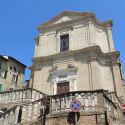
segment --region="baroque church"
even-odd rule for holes
[[[0,114],[0,125],[71,125],[117,125],[125,125],[125,115],[124,111],[125,95],[125,89],[124,85],[125,83],[122,66],[120,59],[120,52],[116,50],[114,46],[114,42],[112,36],[112,20],[109,20],[102,22],[97,19],[94,13],[86,12],[77,12],[65,11],[46,22],[36,28],[41,32],[35,39],[35,51],[34,56],[32,59],[33,64],[29,68],[31,71],[31,76],[29,88],[21,89],[16,89],[12,91],[8,91],[0,92],[0,107],[7,108],[7,110]],[[74,110],[72,106],[73,102],[75,106]],[[75,111],[76,107],[79,107],[79,110]],[[75,100],[79,105],[75,104]]]

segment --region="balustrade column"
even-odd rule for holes
[[[5,120],[2,116],[2,118],[0,118],[0,125],[4,125]]]
[[[32,104],[29,104],[28,109],[28,121],[31,121],[32,119]]]
[[[19,96],[19,100],[22,101],[23,97],[23,93],[24,92],[20,91]]]
[[[51,105],[52,109],[50,110],[55,111],[56,111],[56,105],[55,100],[56,99],[52,98],[52,104]]]
[[[15,117],[15,116],[13,112],[14,111],[11,111],[9,117],[9,125],[14,125]]]
[[[18,118],[20,107],[18,106],[15,110],[15,123],[17,123],[18,119]]]
[[[32,93],[32,101],[35,101],[36,99],[36,92],[34,90]]]
[[[8,113],[5,117],[5,120],[4,125],[9,125],[9,117]]]
[[[16,93],[14,92],[12,92],[12,101],[14,102],[16,99]]]
[[[6,93],[2,94],[2,102],[5,102],[6,100],[5,96],[6,98],[5,94]]]
[[[64,110],[65,108],[65,101],[63,96],[61,99],[61,110]]]
[[[9,94],[9,102],[12,102],[13,96],[11,91]]]
[[[8,102],[10,98],[9,97],[9,93],[6,93],[5,97],[5,101]]]
[[[2,94],[0,94],[0,102],[2,102]]]
[[[25,122],[27,120],[26,107],[27,106],[23,106],[22,111],[22,115],[21,122]]]
[[[37,117],[38,106],[37,102],[35,105],[34,103],[33,114],[33,119],[36,119]]]
[[[31,90],[27,90],[27,100],[31,100]]]
[[[40,98],[43,98],[43,94],[40,94]]]
[[[23,91],[23,100],[26,100],[26,91]]]
[[[19,92],[17,90],[16,95],[16,101],[19,101]]]
[[[40,115],[41,103],[42,102],[38,102],[37,114],[38,118]]]

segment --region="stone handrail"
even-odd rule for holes
[[[43,97],[45,94],[37,90],[29,88],[30,89],[21,89],[10,91],[6,91],[0,92],[0,103],[6,103],[11,102],[15,103],[29,101],[34,101],[39,99]]]
[[[37,100],[33,101],[35,102],[29,102],[21,105],[17,105],[1,114],[0,115],[0,125],[5,125],[12,124],[12,125],[16,124],[20,123],[18,124],[23,123],[21,124],[28,122],[32,123],[33,121],[37,120],[40,115],[40,109],[42,108],[41,105],[41,99]],[[23,115],[19,116],[20,109],[22,113],[21,114]],[[20,121],[19,119],[20,116]]]

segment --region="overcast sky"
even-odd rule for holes
[[[115,48],[121,52],[121,60],[123,61],[124,71],[125,69],[125,0],[0,0],[0,54],[13,56],[14,57],[20,61],[28,66],[32,65],[31,58],[33,57],[34,51],[34,42],[33,38],[38,35],[39,32],[36,29],[37,26],[50,19],[54,16],[65,10],[74,11],[79,11],[83,12],[85,11],[94,12],[100,21],[104,21],[110,19],[114,20],[113,21],[113,35],[115,44]],[[29,79],[29,76],[30,72],[26,70],[26,74],[25,79]]]

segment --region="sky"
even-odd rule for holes
[[[0,0],[0,54],[3,55],[8,55],[13,57],[20,61],[28,66],[32,65],[31,57],[32,59],[34,54],[35,41],[32,39],[37,36],[39,33],[36,28],[38,26],[43,23],[47,21],[61,12],[65,10],[74,11],[86,12],[91,12],[95,13],[98,19],[98,20],[103,21],[110,19],[114,20],[113,21],[113,37],[115,45],[116,50],[120,51],[120,59],[121,59],[123,63],[123,68],[125,72],[125,13],[125,0]],[[27,68],[25,76],[25,79],[29,79],[30,73],[30,72]]]

